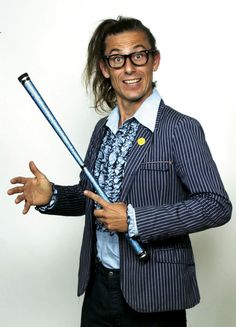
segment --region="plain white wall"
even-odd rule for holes
[[[10,178],[17,175],[29,176],[28,162],[33,159],[50,180],[66,185],[77,183],[80,170],[75,162],[18,81],[18,76],[27,71],[83,158],[85,153],[93,127],[99,117],[89,107],[91,103],[85,91],[81,78],[86,57],[87,44],[95,27],[103,19],[123,15],[136,17],[149,27],[155,36],[162,56],[160,68],[155,76],[159,90],[165,102],[180,111],[196,118],[201,122],[208,142],[231,200],[235,204],[235,147],[236,97],[235,93],[236,59],[235,34],[236,27],[234,1],[151,0],[147,2],[121,0],[117,2],[102,0],[98,2],[67,0],[0,0],[0,140],[1,144],[0,237],[0,327],[77,327],[79,323],[82,300],[76,297],[78,262],[84,218],[73,218],[42,216],[32,209],[26,217],[21,214],[22,206],[15,206],[13,198],[6,195]],[[189,327],[236,327],[236,306],[235,219],[229,223],[221,228],[192,235],[199,283],[202,299],[200,305],[188,311]]]

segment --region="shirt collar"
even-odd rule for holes
[[[144,126],[151,130],[153,132],[154,132],[156,120],[157,113],[160,103],[161,99],[160,95],[156,89],[154,89],[152,93],[142,104],[138,110],[137,110],[132,118],[134,118],[140,123]],[[108,118],[106,125],[114,134],[116,133],[118,129],[119,115],[119,110],[117,106],[116,106],[109,115]]]

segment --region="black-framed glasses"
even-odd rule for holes
[[[105,62],[106,61],[111,68],[115,69],[119,69],[125,66],[127,58],[129,58],[133,65],[138,66],[144,66],[148,61],[150,52],[151,53],[155,53],[158,51],[156,50],[150,49],[148,50],[144,50],[136,52],[131,53],[126,55],[119,54],[115,54],[106,56],[106,54],[103,58]]]

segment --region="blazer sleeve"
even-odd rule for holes
[[[83,190],[85,190],[85,187],[83,187],[81,181],[79,184],[71,186],[67,186],[55,185],[54,186],[57,192],[55,199],[55,201],[53,205],[47,208],[43,208],[37,207],[36,208],[40,213],[50,215],[73,216],[81,216],[85,214],[85,197],[83,194]]]
[[[174,160],[175,170],[186,192],[186,199],[173,204],[166,204],[158,206],[135,208],[138,231],[140,240],[146,242],[178,236],[196,232],[225,224],[230,219],[232,208],[231,203],[225,190],[216,166],[214,162],[205,139],[203,130],[199,122],[192,118],[186,116],[177,123],[172,139],[172,151]]]

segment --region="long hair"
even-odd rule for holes
[[[145,33],[152,49],[156,50],[156,41],[154,37],[150,31],[147,27],[143,25],[141,21],[133,18],[119,16],[116,20],[114,19],[107,19],[101,22],[98,26],[93,34],[88,46],[87,61],[84,73],[85,73],[85,82],[87,90],[90,86],[93,93],[94,99],[94,106],[96,111],[101,112],[108,112],[115,107],[116,103],[116,98],[114,90],[111,84],[110,79],[104,77],[101,71],[99,64],[104,55],[105,49],[105,41],[107,36],[111,35],[115,35],[123,32],[130,31],[141,31]],[[153,87],[156,85],[153,83]]]

